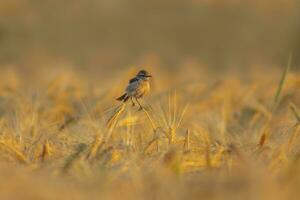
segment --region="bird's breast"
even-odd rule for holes
[[[139,86],[136,91],[135,96],[138,98],[140,98],[148,93],[150,89],[150,86],[149,81],[143,81],[145,80],[139,82]]]
[[[149,81],[143,81],[142,85],[143,83],[144,92],[147,93],[150,89],[150,85]]]

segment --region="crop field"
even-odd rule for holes
[[[89,74],[82,74],[79,70],[65,69],[51,72],[40,70],[30,76],[18,69],[8,68],[1,68],[0,96],[0,199],[79,199],[232,199],[296,199],[299,194],[300,174],[299,162],[300,148],[299,125],[300,119],[299,102],[300,74],[288,66],[272,70],[272,75],[266,76],[270,71],[231,75],[213,76],[207,72],[189,68],[179,71],[170,73],[154,67],[148,69],[153,75],[151,92],[142,102],[144,109],[139,111],[137,106],[133,107],[130,102],[123,104],[115,100],[123,91],[129,78],[136,74],[138,67],[112,72],[110,77],[89,78]]]
[[[300,200],[300,0],[294,0],[127,0],[43,0],[0,0],[0,200],[222,200]],[[144,71],[143,81],[150,79],[151,90],[147,95],[139,99],[142,108],[136,103],[134,107],[130,99],[125,103],[118,101],[130,81],[134,87],[136,75],[140,70],[147,70],[153,77],[149,78]]]

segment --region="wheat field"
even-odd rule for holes
[[[92,79],[74,69],[58,70],[51,74],[47,71],[39,70],[29,76],[14,68],[1,68],[0,97],[0,180],[0,199],[6,200],[15,199],[92,199],[265,199],[298,199],[300,179],[299,163],[300,143],[299,130],[300,114],[298,110],[300,95],[300,75],[288,66],[271,71],[256,71],[246,74],[214,76],[204,70],[184,68],[171,76],[168,72],[154,67],[148,68],[154,76],[152,83],[152,92],[142,101],[145,109],[140,111],[129,103],[125,105],[114,100],[121,94],[129,78],[135,74],[139,67],[121,70],[112,74],[111,78],[100,78]]]

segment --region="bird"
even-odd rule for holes
[[[149,81],[152,76],[148,71],[144,70],[140,70],[134,78],[130,79],[128,85],[125,90],[125,93],[121,96],[116,99],[116,100],[121,101],[125,103],[126,102],[130,99],[132,103],[132,106],[135,106],[134,99],[135,99],[138,104],[140,108],[140,110],[143,109],[143,108],[138,99],[139,99],[146,95],[150,90],[150,85]]]

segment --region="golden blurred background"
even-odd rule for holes
[[[45,200],[53,199],[96,200],[163,199],[178,200],[185,199],[196,200],[200,198],[212,200],[253,199],[276,200],[297,199],[300,195],[300,72],[296,69],[300,61],[300,1],[294,0],[153,0],[149,1],[131,0],[0,0],[0,199]],[[141,111],[130,103],[124,104],[114,100],[124,93],[124,88],[141,67],[153,74],[149,96],[140,100],[145,108]]]
[[[65,0],[1,0],[0,13],[0,63],[2,67],[14,65],[18,68],[47,67],[58,67],[62,65],[69,65],[87,71],[118,69],[131,66],[138,66],[144,64],[157,66],[168,69],[174,69],[182,67],[187,63],[192,63],[199,68],[204,66],[215,71],[222,71],[229,68],[244,69],[254,66],[285,66],[289,55],[292,52],[294,66],[300,59],[299,53],[300,49],[300,1],[294,0],[255,0],[251,1],[235,0],[226,1],[222,0],[163,0],[142,1],[136,0],[127,1],[121,0],[83,0],[79,1]]]

